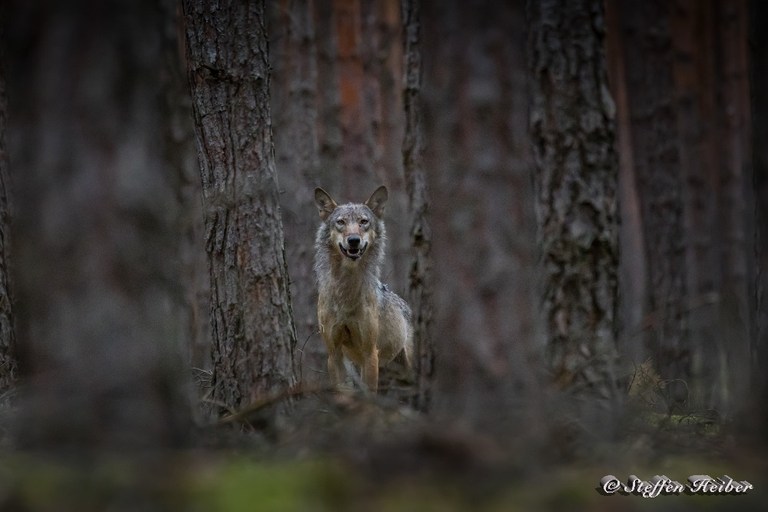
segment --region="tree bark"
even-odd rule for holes
[[[221,4],[203,0],[188,0],[183,3],[187,26],[188,76],[192,93],[198,153],[202,176],[206,246],[210,263],[213,345],[212,400],[229,408],[238,408],[289,387],[295,383],[293,353],[296,342],[285,257],[283,228],[278,202],[278,191],[271,132],[269,55],[264,1],[250,2],[228,1]]]
[[[133,452],[183,444],[190,421],[181,373],[181,353],[185,342],[177,324],[179,292],[177,220],[180,210],[164,151],[163,87],[158,87],[158,75],[163,74],[162,27],[154,1],[96,5],[90,3],[14,2],[6,20],[9,34],[9,133],[14,133],[11,156],[18,197],[14,247],[18,256],[18,343],[22,373],[28,385],[17,433],[21,446],[50,450],[73,449],[91,453],[99,449]]]
[[[0,406],[7,394],[13,387],[17,377],[17,368],[16,349],[12,300],[8,263],[9,259],[10,209],[7,192],[9,169],[8,153],[6,147],[7,105],[4,55],[0,55]],[[2,28],[0,26],[0,45],[5,43]]]
[[[421,96],[422,92],[421,29],[420,0],[402,0],[405,66],[404,87],[405,134],[403,144],[403,165],[410,209],[411,223],[410,233],[412,252],[411,269],[409,275],[409,301],[412,308],[415,350],[416,389],[417,393],[415,405],[422,410],[428,409],[431,397],[434,374],[434,342],[431,335],[432,313],[432,273],[431,250],[432,238],[428,215],[429,202],[424,169]]]
[[[543,312],[545,319],[549,363],[559,384],[577,390],[589,389],[602,397],[614,397],[617,325],[618,226],[617,203],[618,160],[615,148],[614,104],[608,89],[606,65],[603,47],[604,15],[602,2],[589,0],[577,1],[546,0],[539,2],[529,1],[531,90],[532,100],[530,123],[537,165],[534,178],[542,258]]]

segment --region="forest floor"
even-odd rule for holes
[[[535,439],[518,432],[504,440],[487,434],[481,429],[428,420],[402,406],[347,397],[305,401],[300,412],[289,418],[303,420],[290,427],[259,423],[258,414],[249,418],[243,429],[221,424],[201,430],[193,443],[198,449],[140,454],[81,454],[65,456],[0,449],[0,511],[144,511],[162,510],[207,511],[405,511],[646,510],[726,510],[765,511],[768,504],[768,454],[763,445],[741,439],[728,426],[676,417],[647,417],[639,429],[636,423],[615,440],[589,443],[561,434]],[[653,497],[599,493],[601,478],[612,474],[625,484],[632,474],[646,481],[659,474],[686,485],[690,474],[747,480],[754,488],[744,494],[691,495],[685,492]]]

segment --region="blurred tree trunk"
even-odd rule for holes
[[[184,338],[177,321],[180,300],[177,225],[179,208],[173,176],[165,160],[162,76],[165,64],[162,51],[162,21],[158,20],[155,1],[103,5],[86,2],[13,2],[6,20],[9,36],[9,133],[14,133],[10,150],[18,197],[14,241],[18,262],[18,343],[21,366],[29,391],[17,433],[22,445],[43,449],[136,450],[173,446],[183,442],[190,422],[180,370]]]
[[[685,303],[686,287],[685,234],[683,196],[684,179],[680,169],[679,136],[675,106],[672,45],[669,22],[669,3],[659,0],[650,0],[646,2],[618,1],[617,5],[624,42],[624,61],[632,64],[627,67],[627,81],[634,163],[645,245],[648,277],[648,300],[646,308],[646,342],[655,367],[663,379],[681,379],[687,381],[691,370],[691,355],[687,337],[688,329]],[[674,400],[683,400],[686,396],[676,396]]]
[[[717,313],[721,366],[720,381],[711,386],[709,392],[713,397],[704,407],[717,408],[722,414],[727,415],[742,408],[749,389],[749,328],[751,316],[753,277],[750,273],[751,259],[754,252],[752,225],[754,210],[751,178],[748,168],[751,160],[750,149],[749,73],[748,60],[748,17],[746,0],[728,2],[715,2],[714,15],[715,24],[712,30],[717,36],[715,95],[717,101],[716,136],[721,148],[718,164],[717,215],[714,231],[722,234],[715,249],[717,262],[722,270],[718,287],[720,301]]]
[[[612,93],[616,103],[616,125],[617,147],[619,159],[618,200],[621,220],[619,230],[620,253],[619,286],[621,298],[620,303],[619,324],[621,328],[619,338],[619,351],[625,361],[641,365],[648,357],[646,348],[642,342],[644,316],[646,308],[647,265],[646,261],[636,175],[633,159],[631,124],[628,104],[629,100],[626,79],[626,70],[630,63],[625,62],[623,44],[621,36],[617,0],[606,1],[606,56]]]
[[[163,16],[163,56],[165,60],[165,71],[162,75],[165,98],[163,114],[168,126],[166,130],[166,160],[175,173],[174,185],[182,212],[178,220],[181,279],[183,290],[183,307],[180,312],[180,320],[187,343],[187,362],[193,373],[197,386],[197,399],[205,394],[210,383],[211,362],[210,281],[203,229],[202,198],[202,188],[196,151],[191,101],[186,73],[184,42],[184,29],[180,4],[175,0],[162,0],[160,5]]]
[[[285,390],[294,383],[293,351],[296,343],[284,249],[283,229],[278,202],[278,192],[271,133],[269,55],[264,2],[230,1],[221,6],[207,0],[188,0],[183,3],[187,27],[188,75],[192,93],[198,153],[202,175],[206,241],[210,264],[212,323],[214,342],[213,401],[229,408],[239,408],[260,398]]]
[[[284,0],[271,5],[271,14],[274,38],[272,58],[273,84],[271,99],[274,116],[274,135],[277,167],[280,174],[281,193],[280,197],[285,233],[287,263],[291,280],[291,298],[299,345],[297,367],[300,381],[306,384],[323,382],[327,355],[317,333],[316,290],[313,268],[314,236],[319,221],[315,212],[313,191],[318,185],[328,186],[329,178],[326,170],[320,168],[318,138],[318,70],[313,0]]]
[[[370,130],[370,106],[366,101],[366,72],[362,53],[363,47],[361,0],[334,0],[333,7],[335,14],[337,45],[337,66],[341,108],[339,113],[341,129],[343,150],[340,155],[342,170],[341,192],[333,195],[356,200],[369,194],[368,189],[373,176],[373,142]]]
[[[686,239],[687,298],[684,310],[689,322],[691,359],[691,380],[688,385],[692,405],[724,412],[746,391],[743,369],[747,367],[750,282],[748,278],[748,217],[751,213],[751,194],[746,171],[749,109],[748,104],[746,3],[729,2],[678,0],[671,15],[671,29],[675,53],[674,70],[680,150],[680,163],[684,180],[683,196]]]
[[[341,156],[343,148],[343,140],[340,117],[342,107],[341,103],[340,80],[338,70],[338,39],[336,29],[336,13],[333,7],[334,0],[317,0],[315,6],[316,43],[318,64],[317,68],[318,132],[319,160],[324,179],[334,184],[341,182]],[[319,339],[318,344],[324,345]]]
[[[405,67],[404,85],[405,135],[403,143],[403,165],[409,201],[411,220],[410,238],[413,253],[409,281],[409,300],[413,315],[416,381],[417,391],[416,406],[424,411],[429,407],[434,370],[434,342],[431,334],[432,312],[432,294],[431,231],[427,215],[429,206],[423,159],[422,108],[421,104],[422,72],[420,0],[402,0],[402,16],[404,27],[404,45]]]
[[[672,61],[676,101],[675,109],[679,134],[679,150],[684,210],[685,241],[686,287],[688,295],[685,308],[690,336],[691,364],[691,380],[688,384],[693,395],[707,401],[715,390],[714,384],[720,381],[721,349],[725,342],[717,328],[717,304],[721,269],[717,260],[718,239],[723,234],[717,230],[718,201],[713,199],[719,195],[719,182],[721,148],[717,130],[716,61],[717,48],[712,3],[687,0],[676,0],[675,9],[670,9],[670,31],[676,35],[672,39],[675,54],[679,56]]]
[[[363,190],[356,190],[352,197],[359,200],[380,184],[387,184],[391,193],[388,202],[386,215],[388,236],[387,255],[384,272],[388,284],[400,293],[407,290],[408,263],[412,255],[407,231],[410,227],[409,206],[405,190],[402,149],[405,121],[404,117],[402,81],[403,75],[403,61],[402,26],[399,2],[388,0],[361,0],[361,41],[360,50],[364,73],[364,89],[363,93],[367,123],[366,127],[371,146],[370,178]]]
[[[755,250],[754,277],[755,284],[753,304],[755,315],[752,328],[751,365],[753,405],[759,415],[758,430],[764,438],[768,436],[768,351],[768,97],[762,92],[768,90],[768,33],[765,29],[768,18],[768,3],[758,0],[751,0],[749,8],[750,30],[751,83],[753,183],[755,198],[755,218],[754,233],[756,244]]]
[[[9,280],[8,254],[10,249],[9,243],[10,225],[10,210],[7,192],[8,182],[8,155],[6,143],[7,105],[4,55],[0,55],[0,406],[7,394],[12,388],[16,379],[17,369],[14,323],[12,308],[13,303]],[[0,26],[0,46],[5,44],[3,31]]]
[[[535,355],[539,350],[537,336],[535,282],[535,224],[531,178],[530,138],[527,127],[528,102],[526,84],[524,2],[463,2],[426,2],[422,4],[423,47],[434,49],[433,58],[423,59],[424,165],[431,202],[432,248],[435,280],[433,337],[436,341],[435,384],[432,411],[506,432],[523,424],[515,414],[522,409],[528,414],[541,402]],[[519,407],[528,398],[532,407]]]
[[[618,245],[617,189],[618,161],[615,145],[614,105],[608,90],[606,63],[603,50],[604,28],[603,2],[594,0],[570,1],[529,1],[531,86],[532,100],[530,120],[537,165],[535,179],[540,243],[542,248],[544,307],[549,363],[559,384],[577,391],[585,388],[605,398],[613,396],[616,365]]]

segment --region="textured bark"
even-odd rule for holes
[[[212,399],[234,409],[291,386],[294,381],[293,354],[296,337],[291,311],[289,285],[284,252],[284,236],[278,201],[278,191],[271,132],[269,56],[264,2],[227,1],[223,5],[205,0],[190,0],[183,3],[187,26],[188,74],[192,93],[198,153],[202,177],[206,244],[210,264],[213,343]]]
[[[13,13],[6,18],[9,34],[9,132],[14,134],[10,153],[18,198],[14,237],[18,291],[18,340],[21,368],[28,386],[17,434],[21,445],[47,450],[74,449],[81,453],[105,448],[125,452],[176,445],[183,441],[190,422],[180,371],[183,340],[178,323],[179,284],[177,223],[179,207],[171,173],[165,160],[163,92],[157,77],[163,73],[162,22],[152,1],[111,4],[100,8],[85,2],[13,2]]]
[[[615,149],[614,105],[608,90],[606,64],[603,50],[604,18],[602,1],[571,1],[553,0],[529,3],[531,88],[532,100],[530,123],[537,164],[535,179],[539,233],[542,255],[543,312],[546,322],[548,358],[556,379],[562,386],[591,387],[601,396],[611,396],[615,377],[618,250],[617,186],[618,161]]]
[[[413,328],[414,332],[416,381],[417,391],[416,406],[424,411],[429,407],[434,373],[434,342],[431,335],[432,313],[432,273],[431,250],[432,238],[428,215],[428,198],[423,158],[422,110],[421,103],[422,85],[420,0],[402,0],[402,15],[404,26],[404,45],[405,67],[404,86],[405,134],[403,144],[403,165],[409,201],[411,221],[410,237],[413,255],[410,269],[408,298],[413,314]]]
[[[652,0],[645,2],[619,1],[618,5],[624,41],[624,60],[633,64],[627,68],[627,78],[634,161],[643,227],[648,275],[648,300],[646,308],[646,343],[657,370],[663,379],[687,379],[690,374],[691,358],[687,338],[686,297],[685,237],[683,197],[683,178],[680,167],[679,139],[675,105],[675,93],[672,70],[673,56],[668,14],[669,2]]]
[[[9,165],[5,133],[7,124],[6,120],[7,104],[5,78],[4,56],[0,54],[0,405],[7,393],[11,389],[17,377],[17,365],[15,341],[14,321],[12,307],[13,302],[9,280],[9,258],[10,210],[7,192]],[[0,44],[4,44],[2,31],[0,27]]]

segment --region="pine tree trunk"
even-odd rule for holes
[[[404,87],[405,133],[403,144],[403,165],[409,201],[411,220],[410,235],[413,254],[409,279],[409,300],[413,314],[412,322],[414,331],[416,383],[417,389],[416,406],[424,411],[429,407],[434,370],[434,342],[431,334],[432,312],[432,296],[431,231],[428,219],[428,199],[423,161],[423,148],[421,90],[422,85],[420,0],[402,0],[402,15],[404,27],[404,45],[405,67]]]
[[[284,252],[284,236],[278,201],[278,191],[271,132],[269,55],[264,1],[250,2],[228,1],[221,5],[205,0],[184,1],[188,50],[188,73],[192,94],[198,152],[202,176],[206,245],[210,263],[213,342],[213,400],[230,408],[239,408],[258,399],[286,389],[294,383],[293,354],[296,338],[290,303],[289,284]]]
[[[7,104],[5,78],[5,63],[0,61],[0,405],[2,405],[7,392],[11,390],[16,379],[17,369],[14,323],[12,308],[13,302],[10,289],[8,260],[10,225],[10,210],[7,193],[9,165],[6,144],[6,120]],[[4,38],[0,32],[0,44],[5,44]]]
[[[603,3],[595,0],[569,1],[552,0],[527,3],[531,29],[529,54],[532,77],[530,124],[536,156],[535,182],[542,261],[543,308],[550,365],[559,384],[578,390],[590,387],[599,396],[612,397],[615,377],[618,247],[617,187],[618,161],[615,149],[614,105],[608,90],[606,66],[603,48],[604,26]]]

